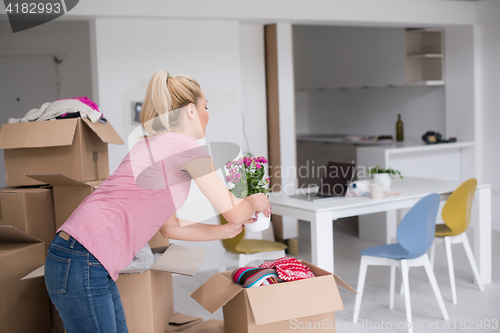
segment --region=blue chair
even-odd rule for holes
[[[435,228],[440,199],[439,194],[433,193],[419,200],[408,212],[402,220],[397,230],[397,237],[398,243],[378,246],[366,249],[360,252],[361,256],[362,254],[357,289],[358,293],[356,297],[353,318],[353,322],[358,321],[366,275],[367,265],[384,266],[390,266],[390,301],[389,308],[393,310],[394,304],[395,274],[396,267],[401,268],[405,299],[407,322],[412,323],[408,274],[410,267],[424,267],[443,316],[445,320],[450,319],[448,315],[428,257],[427,252],[432,244],[434,239]],[[411,325],[408,330],[411,333],[413,332]]]

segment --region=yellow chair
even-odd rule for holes
[[[287,249],[287,245],[277,242],[258,239],[245,239],[245,229],[234,238],[221,240],[222,244],[225,249],[225,253],[219,271],[226,271],[228,259],[238,259],[238,267],[244,267],[252,261],[257,260],[262,260],[260,261],[277,259],[286,256],[285,249]],[[221,225],[228,223],[222,215],[219,215]]]
[[[452,257],[451,244],[457,244],[462,243],[476,280],[480,290],[484,290],[476,263],[467,237],[465,232],[469,226],[471,217],[472,204],[477,184],[477,180],[473,178],[462,183],[450,196],[443,207],[442,217],[445,224],[440,224],[436,225],[435,238],[434,242],[431,248],[431,265],[434,266],[435,246],[436,243],[444,243],[446,251],[453,303],[457,305],[457,300],[454,270]]]

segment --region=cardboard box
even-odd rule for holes
[[[168,325],[173,312],[173,286],[172,273],[163,271],[152,270],[148,270],[140,274],[121,274],[116,281],[126,316],[129,333],[164,333]]]
[[[54,205],[55,215],[55,221],[56,231],[70,217],[73,212],[87,196],[94,192],[104,180],[85,182],[79,181],[60,173],[56,174],[36,175],[27,175],[30,177],[43,183],[49,184],[53,186]],[[149,243],[151,248],[167,247],[169,244],[169,240],[163,237],[159,231],[154,237],[153,237]]]
[[[108,121],[106,124],[91,123],[88,119],[74,118],[49,121],[39,121],[23,123],[2,124],[0,131],[0,149],[4,149],[4,154],[7,186],[39,185],[44,183],[25,176],[25,174],[47,174],[62,173],[76,180],[87,181],[101,180],[109,177],[108,143],[125,144]]]
[[[101,184],[103,180],[85,182],[74,179],[61,173],[56,174],[36,175],[26,175],[29,177],[42,183],[49,184],[53,187],[55,218],[55,225],[57,230],[68,219],[73,212],[87,196],[94,192],[97,187]]]
[[[55,235],[54,204],[52,190],[48,188],[0,188],[0,225],[9,225],[45,242],[45,249],[46,251]]]
[[[151,269],[139,269],[122,271],[116,281],[126,316],[129,333],[165,333],[173,313],[173,286],[172,273],[194,276],[205,254],[206,250],[202,248],[172,244],[164,252]],[[32,279],[43,275],[43,265],[27,275],[22,279]]]
[[[32,333],[37,332],[47,332],[51,329],[50,310],[50,302],[43,279],[35,279],[27,281],[21,281],[22,277],[37,267],[44,264],[46,255],[45,246],[42,241],[10,226],[0,225],[0,267],[2,267],[0,278],[0,332]]]
[[[180,245],[171,244],[163,253],[159,260],[155,263],[151,269],[145,270],[134,270],[122,271],[116,282],[120,293],[126,316],[129,333],[164,333],[168,326],[173,313],[173,286],[172,273],[194,276],[203,257],[206,251],[205,249]]]
[[[190,328],[183,332],[184,333],[224,333],[224,322],[220,320],[212,319],[198,324],[191,328]]]
[[[289,332],[301,322],[305,325],[309,322],[330,323],[332,328],[329,332],[334,332],[335,322],[335,312],[344,308],[337,286],[337,284],[348,290],[356,292],[336,275],[323,270],[305,261],[299,261],[309,267],[317,277],[313,278],[245,289],[232,281],[231,276],[232,271],[217,273],[191,294],[191,297],[212,313],[223,306],[225,332],[252,333],[264,333]]]
[[[198,317],[188,315],[177,312],[173,312],[173,314],[170,320],[169,324],[165,333],[174,332],[181,332],[186,330],[190,328],[203,322],[203,319]]]

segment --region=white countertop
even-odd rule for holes
[[[373,140],[350,140],[345,138],[351,136],[356,136],[358,135],[336,134],[312,134],[308,135],[297,135],[297,141],[316,142],[330,143],[339,144],[345,144],[359,146],[370,146],[389,145],[395,142],[392,140],[383,140],[379,141]]]
[[[450,143],[429,144],[425,144],[421,139],[413,138],[409,138],[402,142],[396,142],[384,145],[380,145],[367,147],[359,147],[357,152],[368,151],[373,152],[375,151],[388,153],[393,154],[405,153],[423,151],[442,150],[463,148],[470,147],[474,147],[475,143],[471,141]]]

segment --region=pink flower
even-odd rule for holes
[[[268,183],[270,181],[269,177],[267,177],[266,180]]]
[[[258,163],[256,165],[257,170],[258,169],[262,168],[262,165]]]
[[[226,180],[229,182],[231,182],[231,177],[230,176],[226,176]]]

